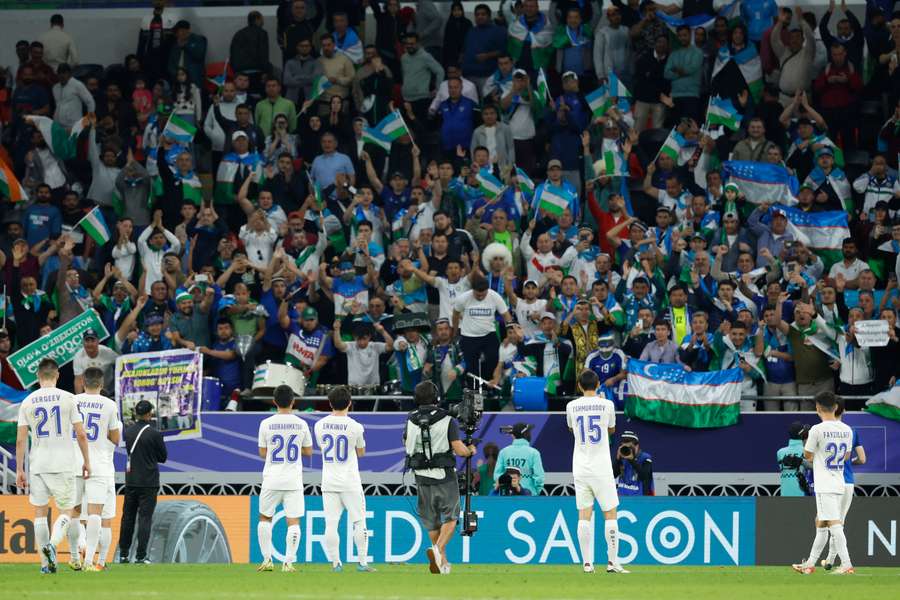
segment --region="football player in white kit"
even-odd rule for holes
[[[311,457],[313,452],[312,439],[308,426],[305,421],[293,414],[294,394],[292,387],[281,385],[274,390],[274,400],[278,413],[263,420],[259,426],[258,443],[259,456],[266,460],[259,502],[259,520],[257,532],[263,560],[257,571],[273,571],[272,522],[277,506],[281,505],[287,522],[286,547],[285,557],[282,567],[282,572],[293,572],[301,534],[299,522],[305,511],[301,456]]]
[[[592,519],[594,502],[599,504],[605,519],[604,529],[608,556],[607,573],[630,573],[619,564],[617,552],[618,532],[616,508],[619,503],[610,453],[609,435],[615,432],[615,407],[612,401],[597,395],[599,379],[596,373],[590,370],[584,370],[578,380],[579,387],[584,395],[568,403],[566,407],[567,423],[575,438],[573,454],[573,472],[577,507],[579,511],[577,535],[585,573],[594,573],[594,536]]]
[[[115,469],[112,457],[121,437],[121,424],[115,402],[101,395],[104,379],[104,372],[96,367],[90,367],[83,372],[84,393],[75,396],[87,438],[93,471],[89,479],[80,478],[80,463],[76,469],[76,504],[72,516],[86,515],[86,525],[84,533],[84,564],[80,561],[76,549],[80,549],[81,527],[69,526],[68,537],[71,555],[70,568],[94,572],[104,570],[108,551],[111,544],[111,524],[116,512]],[[99,546],[98,562],[94,565],[94,555]]]
[[[56,387],[59,374],[57,363],[47,357],[39,362],[37,376],[41,388],[28,395],[19,408],[16,446],[17,488],[29,488],[29,501],[35,508],[34,528],[36,541],[41,551],[42,573],[56,573],[56,548],[66,535],[75,502],[75,479],[72,468],[76,459],[73,432],[83,460],[82,473],[85,479],[89,478],[91,470],[88,443],[81,417],[73,395]],[[47,521],[50,497],[54,498],[60,513],[53,526],[52,536]],[[24,467],[29,431],[31,435],[31,447],[29,456],[30,478],[26,477]]]
[[[350,520],[359,561],[356,571],[365,572],[375,572],[367,563],[368,535],[365,519],[365,501],[359,471],[358,461],[365,453],[364,427],[348,415],[351,408],[351,395],[347,387],[341,386],[330,391],[328,397],[332,412],[314,425],[315,440],[322,454],[322,494],[326,525],[325,534],[325,548],[334,572],[342,572],[343,568],[340,558],[340,540],[338,529],[342,513],[346,510]]]
[[[841,506],[845,490],[844,465],[851,455],[853,436],[851,428],[836,418],[838,398],[833,392],[821,392],[815,396],[816,411],[822,422],[811,427],[804,449],[804,458],[813,462],[817,513],[815,521],[816,533],[809,556],[804,562],[792,565],[793,570],[803,574],[813,574],[817,562],[831,535],[841,562],[840,566],[832,570],[832,574],[850,574],[855,573],[849,557],[843,526]]]
[[[853,465],[864,465],[867,460],[866,453],[859,437],[858,430],[851,428],[853,434],[851,458],[844,463],[844,491],[841,502],[841,521],[846,523],[846,517],[853,499],[855,491],[855,478]],[[834,538],[830,536],[828,556],[820,562],[826,570],[831,570],[837,555],[837,550]],[[843,398],[838,398],[838,408],[835,414],[837,418],[841,419],[845,409]]]

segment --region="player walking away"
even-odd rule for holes
[[[618,532],[616,508],[619,502],[610,453],[609,437],[615,430],[615,408],[612,401],[597,395],[599,379],[596,373],[590,370],[584,370],[579,377],[578,385],[584,396],[568,403],[566,409],[567,423],[575,438],[573,457],[573,472],[577,507],[579,511],[577,535],[585,573],[594,573],[594,551],[593,506],[596,499],[605,517],[604,529],[608,556],[607,573],[630,573],[619,564],[617,552]]]
[[[104,570],[108,551],[111,544],[111,523],[116,510],[115,471],[113,460],[114,451],[120,440],[121,428],[117,407],[114,401],[100,394],[104,381],[103,370],[92,366],[83,372],[83,387],[85,392],[75,396],[87,439],[93,474],[88,480],[81,477],[80,459],[76,471],[76,502],[73,512],[73,517],[83,514],[87,515],[84,537],[84,551],[83,566],[75,549],[80,549],[80,528],[70,524],[68,535],[71,556],[70,565],[73,569],[94,572]],[[94,555],[99,546],[98,564],[94,564]]]
[[[845,489],[844,466],[852,451],[853,431],[837,418],[838,398],[833,392],[821,392],[815,396],[816,410],[822,422],[811,427],[804,449],[804,457],[813,463],[817,512],[816,519],[816,534],[809,557],[802,563],[791,565],[794,570],[803,574],[812,574],[830,534],[834,540],[836,551],[841,560],[841,566],[833,570],[834,574],[854,574],[849,555],[842,521],[841,504]]]
[[[351,396],[347,387],[339,386],[329,392],[328,397],[332,413],[317,422],[314,428],[316,442],[322,454],[322,494],[326,525],[325,532],[325,547],[334,572],[343,572],[343,566],[340,559],[340,539],[338,529],[343,512],[347,511],[351,523],[354,541],[359,559],[357,571],[364,572],[376,571],[367,564],[368,536],[365,519],[365,501],[359,471],[358,461],[365,453],[364,427],[348,415],[351,408]]]
[[[272,520],[278,505],[282,506],[288,526],[287,530],[285,558],[282,567],[282,572],[293,572],[301,534],[299,522],[305,511],[301,456],[312,457],[312,440],[308,426],[303,420],[293,414],[294,392],[288,385],[279,385],[274,392],[274,401],[277,408],[276,414],[263,420],[260,425],[258,437],[259,456],[266,460],[259,501],[260,513],[257,533],[263,560],[257,571],[273,571]]]
[[[87,480],[91,471],[88,444],[80,413],[73,395],[56,387],[59,374],[58,366],[53,359],[46,358],[40,361],[38,368],[39,389],[31,393],[22,403],[19,409],[16,448],[17,488],[29,488],[29,501],[35,508],[34,528],[36,541],[41,550],[42,573],[56,573],[56,548],[66,535],[75,502],[75,480],[72,467],[76,459],[73,438],[73,431],[83,460],[82,475]],[[52,536],[48,526],[49,498],[54,497],[60,513],[53,525]],[[31,447],[29,456],[30,478],[26,478],[24,467],[29,430],[31,434]]]
[[[855,479],[852,465],[862,465],[866,463],[866,454],[859,437],[858,430],[851,428],[852,433],[851,454],[850,460],[844,463],[844,490],[841,500],[841,522],[846,523],[846,517],[853,499],[855,487]],[[827,558],[822,560],[822,566],[827,570],[831,570],[837,555],[836,540],[832,535],[829,539],[829,549]],[[844,398],[838,398],[838,405],[835,415],[840,421],[844,411]]]

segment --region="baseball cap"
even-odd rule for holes
[[[527,74],[528,75],[526,71],[522,69],[515,69],[513,72],[513,77],[527,77]]]
[[[692,234],[691,239],[697,239],[701,240],[705,242],[707,241],[705,237],[699,231]]]
[[[588,296],[581,294],[583,295],[579,295],[576,301],[576,305],[579,304],[589,304],[589,300]]]
[[[391,179],[397,178],[406,179],[405,175],[401,172],[399,171],[395,171],[390,175],[390,179]]]
[[[562,164],[560,160],[556,159],[551,159],[547,164],[547,170],[551,169],[555,167],[562,168]]]
[[[508,475],[515,474],[520,476],[520,478],[522,474],[520,469],[516,467],[512,466],[507,466],[503,474]]]
[[[524,282],[523,286],[534,285],[535,287],[539,287],[539,286],[538,282],[532,279],[529,279]]]
[[[800,117],[797,121],[798,126],[802,125],[806,125],[813,126],[814,124],[812,120],[808,117]]]
[[[794,421],[790,426],[788,431],[790,439],[801,439],[803,432],[807,429],[807,425],[804,424],[798,421]]]
[[[657,206],[656,213],[665,212],[671,214],[671,212],[669,208],[663,205]]]
[[[650,285],[650,281],[649,280],[646,276],[640,275],[639,275],[632,281],[632,285],[643,282],[649,286]]]
[[[162,324],[164,320],[162,316],[154,313],[147,316],[144,322],[145,327],[148,327],[152,325]]]
[[[739,192],[739,186],[732,182],[728,182],[730,183],[726,183],[723,189],[723,191],[725,190],[732,189],[737,192]]]
[[[531,425],[522,422],[518,422],[513,425],[511,430],[511,434],[516,437],[521,437],[527,432],[531,429]]]
[[[577,82],[578,78],[578,77],[576,73],[572,71],[568,71],[564,73],[563,72],[562,79],[570,78],[574,78]]]
[[[179,303],[185,300],[192,300],[193,298],[190,292],[182,288],[177,293],[175,299],[176,303]]]
[[[92,328],[88,328],[84,333],[83,335],[83,339],[99,339],[99,337],[96,331]]]
[[[248,138],[249,140],[247,133],[242,130],[236,130],[232,135],[232,141],[235,141],[241,137]]]
[[[547,311],[546,311],[541,314],[541,320],[546,319],[550,319],[554,321],[558,320],[557,319],[555,314],[551,312]]]
[[[640,221],[633,221],[629,227],[637,227],[643,231],[646,232],[647,230],[647,226],[643,223]]]
[[[146,415],[152,412],[153,406],[149,401],[145,400],[141,400],[135,405],[134,410],[137,415],[140,416]]]
[[[811,191],[815,191],[815,187],[811,184],[805,182],[800,185],[799,190],[802,191],[803,189],[807,189]]]
[[[833,149],[829,146],[825,146],[821,148],[816,152],[816,158],[823,155],[828,155],[833,157],[834,153]]]
[[[780,208],[773,208],[772,211],[772,217],[779,216],[783,218],[787,218],[787,214],[783,209],[779,207]]]
[[[732,211],[727,211],[729,212],[725,212],[723,216],[723,220],[726,219],[732,219],[737,220],[738,216],[736,212]]]
[[[301,312],[301,320],[310,320],[318,318],[318,314],[317,310],[312,307],[308,306]]]

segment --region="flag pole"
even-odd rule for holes
[[[409,136],[412,142],[413,147],[419,148],[418,147],[412,134],[412,129],[408,125],[403,117],[402,113],[399,109],[395,108],[394,110],[397,115],[400,119],[408,133]]]
[[[3,291],[3,302],[4,308],[2,320],[2,327],[5,331],[6,327],[6,314],[8,310],[8,306],[9,304],[7,294],[7,286],[4,282]]]

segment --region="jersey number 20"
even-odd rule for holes
[[[348,438],[343,435],[332,436],[331,434],[326,434],[322,436],[322,453],[324,462],[344,462],[347,460],[349,447]]]

